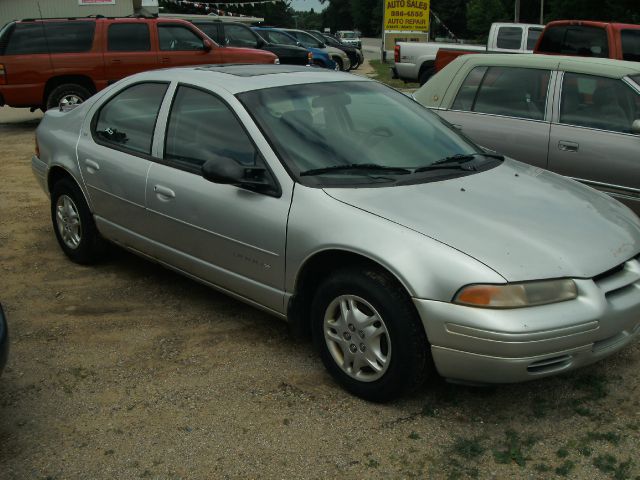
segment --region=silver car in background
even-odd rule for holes
[[[584,366],[621,349],[640,334],[640,221],[629,209],[604,194],[553,173],[485,152],[410,98],[370,79],[301,67],[228,65],[164,70],[135,75],[110,86],[70,112],[49,110],[37,130],[37,154],[32,158],[33,172],[51,199],[51,218],[60,247],[71,260],[84,264],[98,260],[108,240],[289,321],[297,331],[310,332],[328,372],[350,392],[372,401],[386,401],[424,382],[433,365],[442,376],[455,381],[489,383],[526,381]]]
[[[477,143],[521,161],[568,176],[608,193],[640,213],[640,63],[607,59],[534,55],[516,55],[485,54],[460,56],[413,95],[418,102],[431,108]]]

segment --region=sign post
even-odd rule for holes
[[[386,60],[386,48],[394,49],[396,41],[410,41],[419,42],[428,40],[429,26],[430,0],[384,0],[384,5],[382,47],[382,61]]]

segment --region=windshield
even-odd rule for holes
[[[297,45],[297,41],[293,38],[286,34],[285,33],[273,30],[266,30],[264,31],[259,31],[259,33],[266,37],[269,42],[277,44],[292,45]]]
[[[295,36],[299,41],[302,45],[308,48],[323,48],[323,44],[317,39],[312,35],[305,32],[295,32]]]
[[[341,37],[347,39],[353,39],[357,38],[357,36],[354,32],[348,31],[346,31],[341,33]]]
[[[436,115],[401,93],[375,82],[349,81],[286,86],[250,91],[237,96],[251,114],[291,172],[307,185],[354,183],[365,184],[370,183],[404,181],[417,169],[451,156],[478,154],[481,150],[447,125]],[[343,167],[352,165],[377,166],[390,172],[370,172],[363,168],[327,172],[313,177],[299,174],[329,167]],[[429,175],[452,174],[446,169],[429,171]]]

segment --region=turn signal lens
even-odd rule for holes
[[[313,60],[313,54],[312,52],[308,52],[308,64],[312,64]]]
[[[577,288],[575,282],[569,278],[560,280],[555,280],[497,285],[470,285],[461,289],[454,299],[454,303],[478,307],[491,308],[516,308],[534,306],[571,300],[577,298]]]
[[[6,84],[6,72],[4,64],[1,64],[0,62],[0,84]]]
[[[280,62],[279,58],[276,58],[273,63],[277,65],[281,64],[280,63]]]

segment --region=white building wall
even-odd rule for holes
[[[141,0],[116,0],[111,4],[99,4],[81,5],[79,0],[0,0],[0,27],[10,21],[28,18],[75,17],[83,17],[91,15],[118,16],[125,16],[134,14],[134,4],[139,7]]]

